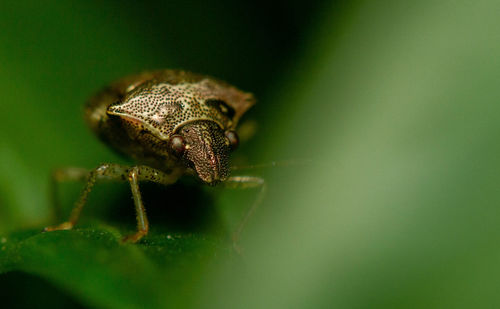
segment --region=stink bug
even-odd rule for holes
[[[86,103],[84,110],[84,116],[88,125],[99,138],[115,150],[133,159],[138,164],[131,166],[110,163],[102,164],[91,171],[79,168],[67,168],[56,170],[53,174],[53,183],[72,180],[85,180],[86,184],[71,213],[69,220],[58,225],[45,228],[45,231],[64,230],[73,228],[80,216],[81,211],[96,181],[102,179],[129,181],[135,206],[137,218],[137,232],[124,237],[123,241],[136,242],[148,233],[149,225],[139,188],[139,182],[148,181],[168,185],[174,183],[183,175],[189,174],[199,178],[203,182],[210,185],[222,184],[233,187],[261,187],[259,197],[240,224],[233,237],[235,243],[248,218],[260,201],[265,189],[263,178],[248,176],[230,176],[229,153],[238,146],[238,136],[235,131],[240,118],[255,102],[253,95],[242,91],[224,82],[211,77],[178,70],[159,70],[126,77],[113,83],[99,92]]]

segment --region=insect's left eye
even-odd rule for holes
[[[169,143],[169,145],[172,150],[175,154],[180,156],[185,151],[186,147],[186,145],[183,137],[179,135],[174,135],[170,138]]]
[[[238,136],[236,132],[232,130],[230,130],[225,132],[225,135],[228,141],[231,148],[231,150],[235,150],[238,146],[239,142],[239,140]]]

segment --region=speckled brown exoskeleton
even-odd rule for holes
[[[84,116],[87,123],[100,139],[117,151],[132,158],[138,165],[128,166],[110,163],[102,164],[95,169],[67,168],[56,170],[53,174],[53,183],[72,180],[85,180],[86,184],[71,213],[69,220],[58,225],[45,228],[45,231],[64,230],[73,228],[80,216],[81,211],[96,181],[102,179],[128,181],[132,192],[137,218],[137,232],[124,237],[123,241],[136,242],[148,233],[149,226],[139,188],[139,182],[148,181],[168,185],[174,183],[182,176],[188,174],[196,176],[203,182],[210,185],[222,184],[232,187],[261,187],[259,195],[233,235],[235,243],[244,225],[264,194],[265,184],[262,178],[247,176],[230,176],[229,153],[238,146],[238,137],[235,130],[240,118],[255,102],[253,95],[242,91],[224,82],[211,77],[178,70],[159,70],[122,78],[100,91],[87,102],[84,109]]]

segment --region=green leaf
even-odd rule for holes
[[[217,260],[232,255],[232,248],[218,239],[202,234],[164,234],[150,235],[138,245],[122,244],[120,234],[111,228],[99,227],[97,228],[80,228],[70,231],[60,231],[45,233],[38,231],[23,232],[1,237],[0,272],[21,271],[41,276],[55,282],[89,305],[118,308],[127,308],[162,307],[175,304],[185,306],[192,302],[188,296],[196,287],[200,278]]]
[[[19,271],[42,277],[87,306],[115,308],[156,307],[225,308],[459,308],[498,307],[500,216],[500,147],[498,141],[500,129],[500,77],[499,4],[495,1],[394,1],[352,1],[348,5],[326,4],[312,20],[268,36],[283,14],[292,14],[285,4],[272,12],[277,21],[255,18],[253,11],[225,3],[189,9],[185,3],[158,3],[150,10],[121,3],[117,6],[89,4],[52,3],[44,10],[45,4],[9,3],[9,10],[0,10],[0,35],[10,48],[0,47],[0,58],[7,60],[0,82],[7,104],[1,107],[6,115],[23,115],[2,118],[0,165],[1,207],[0,272]],[[203,189],[183,185],[144,192],[153,227],[152,233],[138,245],[120,245],[120,236],[133,231],[130,195],[104,186],[96,187],[83,223],[72,231],[40,233],[42,226],[52,223],[45,182],[51,167],[70,164],[90,167],[106,160],[118,160],[87,133],[79,119],[79,106],[92,91],[129,70],[155,66],[189,66],[192,60],[197,70],[241,82],[244,89],[255,90],[259,101],[254,111],[259,123],[258,137],[241,150],[258,163],[284,159],[313,162],[264,170],[269,193],[242,237],[243,257],[233,253],[228,235],[251,200],[253,192],[217,192],[214,199]],[[167,206],[212,206],[213,212],[194,207],[196,213],[212,223],[189,219],[193,226],[176,226],[168,208],[163,215],[156,210]],[[302,30],[296,49],[283,47],[289,29]],[[297,21],[309,2],[295,2]],[[98,217],[108,225],[89,225],[85,220]],[[15,22],[21,11],[27,13],[26,23]],[[161,18],[150,18],[149,13],[169,12]],[[171,63],[153,60],[172,54]]]

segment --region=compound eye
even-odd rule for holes
[[[230,130],[225,132],[226,137],[229,142],[229,146],[231,147],[231,150],[235,150],[238,146],[239,142],[239,140],[238,136],[236,132],[232,130]]]
[[[175,154],[179,156],[182,155],[186,148],[186,145],[183,137],[179,135],[174,135],[170,138],[169,143],[169,145],[172,150],[174,153]]]

